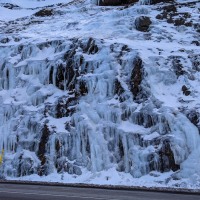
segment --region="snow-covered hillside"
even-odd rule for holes
[[[194,188],[200,187],[200,126],[199,122],[200,104],[200,42],[200,5],[199,1],[183,0],[161,2],[140,0],[120,1],[119,6],[98,6],[95,0],[0,0],[0,151],[4,149],[3,163],[0,167],[0,176],[7,179],[88,183],[151,186],[189,187]],[[106,0],[102,2],[110,4],[111,0]]]

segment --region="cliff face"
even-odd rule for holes
[[[0,149],[5,151],[3,163],[0,167],[1,176],[8,178],[26,177],[31,175],[48,176],[54,173],[58,178],[60,174],[71,174],[71,182],[74,182],[73,177],[82,177],[88,172],[92,172],[93,176],[107,170],[112,170],[120,174],[129,174],[138,181],[146,176],[155,177],[160,177],[160,184],[185,187],[189,185],[198,186],[200,174],[199,99],[199,70],[200,66],[199,33],[198,21],[199,15],[198,2],[185,1],[173,3],[163,3],[152,5],[141,5],[141,2],[119,7],[99,7],[89,1],[65,1],[51,6],[41,5],[37,1],[30,9],[22,5],[14,5],[0,1],[0,8],[9,13],[25,12],[23,17],[10,20],[9,16],[0,21],[0,125]]]

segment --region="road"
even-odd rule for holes
[[[70,187],[62,186],[50,186],[32,185],[14,184],[10,184],[0,183],[0,200],[170,200],[168,199],[177,200],[200,200],[200,195],[184,194],[167,193],[155,192],[140,191],[132,190],[134,191],[126,190],[111,190],[107,189],[87,188]]]

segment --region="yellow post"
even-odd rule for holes
[[[0,166],[2,164],[3,160],[4,153],[4,149],[3,149],[0,155]]]

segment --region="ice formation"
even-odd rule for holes
[[[139,178],[153,171],[157,171],[162,173],[171,171],[175,172],[173,176],[180,179],[200,176],[199,164],[200,160],[200,140],[198,122],[198,95],[199,73],[195,68],[199,68],[199,64],[194,64],[198,58],[197,47],[188,47],[183,51],[181,42],[185,39],[180,30],[169,27],[172,40],[179,40],[176,44],[166,45],[170,38],[162,38],[166,32],[162,34],[163,28],[154,22],[151,34],[134,32],[127,21],[123,27],[121,21],[125,18],[131,21],[134,13],[138,16],[145,13],[158,14],[143,6],[138,5],[122,10],[106,11],[86,1],[76,4],[64,4],[57,13],[62,14],[51,18],[50,22],[43,20],[44,26],[38,28],[33,25],[24,30],[19,28],[18,33],[12,32],[12,21],[5,31],[1,31],[0,58],[0,152],[3,148],[5,152],[3,163],[0,168],[0,173],[6,177],[17,177],[37,174],[41,176],[48,175],[54,172],[81,175],[85,169],[94,173],[113,168],[120,172],[130,173],[134,178]],[[66,23],[63,17],[71,7],[75,10],[71,20]],[[50,34],[45,38],[48,31],[57,27],[61,27],[57,34],[64,33],[61,37]],[[97,31],[94,35],[89,33],[92,25],[95,32],[98,26],[106,29],[105,35]],[[24,26],[24,21],[31,20],[33,24],[37,22],[34,17],[26,17],[19,22]],[[92,19],[88,24],[87,18],[91,15],[95,15],[97,20]],[[124,38],[121,26],[128,31]],[[180,39],[176,37],[175,31],[179,31]],[[184,84],[186,88],[183,95],[181,89]],[[107,24],[99,23],[108,18]],[[79,16],[81,22],[77,22],[79,13],[85,13]],[[59,24],[54,23],[60,18]],[[188,88],[192,93],[186,93]],[[114,27],[112,32],[110,26]],[[4,27],[2,21],[0,25]],[[82,30],[82,35],[78,36]]]

